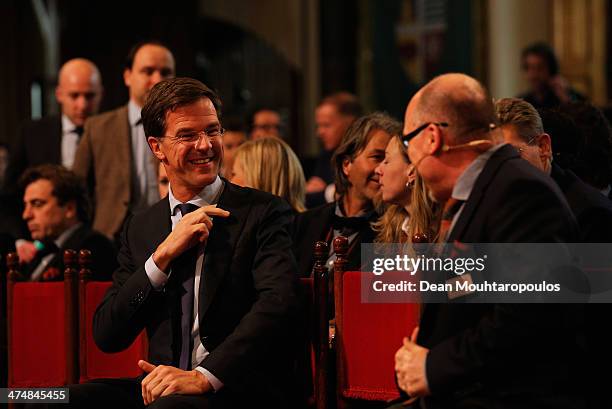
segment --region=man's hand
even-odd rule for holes
[[[21,263],[26,264],[32,261],[37,253],[37,249],[33,242],[25,240],[18,240],[16,244],[16,249],[19,259]]]
[[[176,225],[173,231],[167,237],[157,248],[153,255],[153,260],[159,269],[166,272],[171,261],[196,244],[205,242],[208,237],[213,224],[211,217],[227,217],[231,214],[227,211],[216,207],[216,205],[204,206],[184,216]]]
[[[138,364],[140,368],[149,374],[141,381],[141,388],[143,400],[145,405],[149,405],[160,397],[172,394],[178,394],[191,395],[202,394],[213,390],[212,386],[204,375],[200,372],[196,370],[186,371],[175,367],[162,365],[156,366],[149,363],[143,360],[139,360]]]
[[[430,394],[429,388],[427,382],[425,370],[425,363],[429,350],[416,344],[419,328],[415,327],[410,340],[408,338],[404,338],[402,347],[396,352],[395,359],[395,369],[399,386],[403,390],[408,393],[410,397],[418,397],[425,396]]]

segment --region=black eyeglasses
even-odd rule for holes
[[[435,125],[441,127],[449,127],[448,123],[444,122],[427,122],[418,127],[414,130],[404,135],[403,135],[401,139],[403,144],[406,149],[408,148],[409,141],[415,137],[422,131],[430,125]]]

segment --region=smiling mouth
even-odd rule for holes
[[[209,158],[205,158],[190,160],[190,164],[191,163],[195,165],[202,165],[210,163],[214,158],[215,157],[211,157]]]

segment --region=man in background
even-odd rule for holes
[[[85,121],[91,116],[98,112],[103,92],[102,81],[98,68],[89,60],[80,58],[67,61],[60,69],[58,83],[55,92],[56,98],[61,108],[61,115],[49,116],[26,124],[11,150],[10,162],[7,172],[7,181],[9,186],[16,183],[22,172],[29,167],[44,164],[60,164],[69,169],[72,168],[77,147],[82,134]]]
[[[254,140],[266,137],[272,137],[282,139],[281,130],[282,123],[280,114],[277,111],[270,108],[259,108],[252,115],[250,139]]]
[[[90,207],[83,183],[74,173],[59,165],[41,165],[26,170],[19,182],[24,192],[23,201],[24,205],[23,218],[26,222],[32,238],[36,243],[37,250],[33,259],[25,263],[26,278],[32,281],[50,281],[63,279],[63,252],[68,249],[77,250],[86,249],[92,252],[91,268],[94,280],[109,280],[116,267],[116,256],[113,245],[107,238],[88,227]]]
[[[536,43],[527,47],[522,51],[521,60],[522,69],[526,80],[530,88],[527,92],[519,96],[537,108],[552,108],[568,102],[584,100],[584,97],[574,90],[567,81],[567,80],[560,75],[559,68],[559,63],[555,54],[551,47],[544,43]]]
[[[157,42],[144,42],[135,45],[128,54],[123,74],[124,82],[129,90],[129,102],[125,106],[92,118],[87,122],[83,138],[78,148],[73,170],[87,182],[90,194],[95,198],[95,212],[92,227],[114,240],[119,232],[128,213],[145,209],[159,199],[156,163],[146,142],[140,112],[152,87],[163,80],[174,76],[175,64],[173,55],[165,46]]]
[[[318,138],[321,140],[323,150],[318,158],[311,176],[307,181],[306,187],[307,199],[307,208],[334,200],[332,191],[329,198],[324,197],[324,192],[329,185],[333,184],[334,178],[331,162],[332,155],[341,142],[344,135],[351,124],[362,115],[363,108],[356,96],[347,92],[338,92],[325,97],[315,110],[315,119]]]

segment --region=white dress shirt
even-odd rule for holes
[[[204,374],[216,392],[223,387],[223,383],[215,376],[206,369],[197,365],[202,362],[209,353],[202,344],[199,329],[199,316],[198,312],[199,298],[199,287],[204,258],[204,244],[198,250],[198,256],[196,263],[194,285],[194,298],[193,325],[191,334],[193,338],[192,363],[192,367]],[[214,182],[207,186],[194,197],[187,202],[195,205],[199,207],[217,203],[223,189],[224,183],[218,175]],[[159,290],[163,288],[171,274],[171,271],[166,274],[157,267],[151,255],[145,264],[145,270],[154,289]],[[182,215],[177,206],[182,203],[173,196],[171,186],[169,186],[169,208],[173,231],[178,222],[182,219]]]
[[[76,131],[76,126],[66,115],[62,115],[61,118],[62,131],[61,146],[61,164],[68,169],[71,169],[73,165],[75,156],[79,141],[79,136]]]

